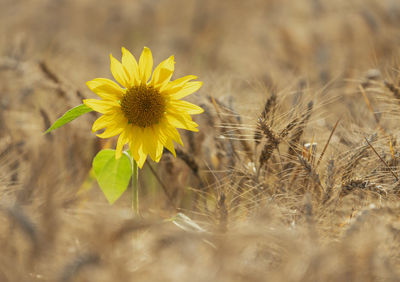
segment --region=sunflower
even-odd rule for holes
[[[83,99],[85,105],[102,114],[93,124],[92,131],[95,132],[105,128],[104,132],[96,135],[101,138],[108,138],[119,135],[116,148],[116,159],[120,158],[125,144],[129,144],[132,156],[141,169],[148,155],[156,162],[160,161],[164,146],[176,157],[173,141],[183,145],[180,135],[177,128],[198,132],[196,123],[192,121],[191,115],[203,113],[203,109],[193,104],[181,99],[197,91],[203,84],[199,81],[191,81],[198,77],[190,75],[171,81],[174,70],[174,55],[159,64],[152,74],[153,64],[153,58],[150,49],[145,46],[138,63],[132,54],[126,49],[122,47],[122,64],[110,54],[111,64],[111,71],[115,79],[120,84],[105,78],[97,78],[87,82],[87,86],[102,99]]]

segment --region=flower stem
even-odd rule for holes
[[[132,209],[135,215],[138,216],[139,214],[139,206],[138,179],[138,166],[136,162],[133,158],[131,158],[132,170],[132,179],[131,183],[132,187]]]

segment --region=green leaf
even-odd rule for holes
[[[130,160],[126,154],[122,154],[121,158],[117,160],[115,157],[115,150],[106,149],[99,152],[95,157],[93,161],[93,167],[96,178],[101,189],[110,204],[112,204],[124,193],[127,188],[132,174],[132,170]]]
[[[56,121],[50,128],[45,131],[45,134],[58,128],[70,122],[75,119],[84,114],[92,111],[92,109],[87,106],[83,104],[81,104],[67,111],[63,116],[56,120]]]

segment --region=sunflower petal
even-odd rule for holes
[[[104,132],[103,132],[100,134],[96,134],[97,137],[105,139],[108,138],[110,138],[119,134],[122,132],[123,132],[124,128],[122,127],[107,127]]]
[[[151,85],[153,85],[157,89],[162,87],[167,84],[170,80],[174,71],[174,64],[175,64],[174,60],[174,56],[170,56],[170,57],[162,62],[155,68],[151,81]]]
[[[138,148],[139,150],[140,143],[140,139],[137,133],[138,129],[140,129],[136,126],[134,126],[131,124],[128,125],[129,131],[129,147],[131,151],[132,155],[135,160],[139,159]]]
[[[114,77],[122,86],[126,87],[126,88],[130,86],[129,79],[126,70],[122,64],[110,54],[111,70],[112,73]]]
[[[157,147],[154,161],[158,163],[160,160],[162,156],[163,151],[163,147],[164,147],[160,140],[157,140]]]
[[[169,135],[167,130],[163,129],[166,127],[164,126],[158,126],[158,129],[161,143],[176,157],[176,154],[174,146],[172,139]]]
[[[132,126],[131,135],[131,141],[130,146],[132,154],[139,167],[142,168],[147,158],[147,154],[143,152],[143,139],[144,141],[143,134],[143,129],[137,126]]]
[[[184,118],[183,115],[177,115],[169,113],[166,116],[166,118],[171,125],[177,128],[185,129],[188,130],[196,132],[198,132],[197,126],[199,126],[196,123],[187,118]]]
[[[163,144],[164,144],[166,140],[166,136],[163,135],[161,130],[160,129],[160,124],[155,124],[151,129],[153,132],[156,142],[156,150],[155,157],[154,161],[159,162],[159,161],[161,158],[163,151]]]
[[[115,108],[120,106],[117,102],[113,101],[106,100],[90,99],[84,99],[83,102],[84,104],[95,111],[103,114],[115,112]]]
[[[174,156],[176,159],[176,154],[174,146],[172,139],[168,138],[165,143],[164,145]]]
[[[95,132],[108,126],[110,126],[111,123],[112,125],[112,120],[109,115],[103,115],[97,119],[93,124],[92,128],[92,132]]]
[[[168,102],[169,106],[174,108],[176,111],[183,112],[189,114],[199,114],[204,112],[204,110],[200,107],[196,105],[186,101],[178,100],[173,100]]]
[[[155,160],[156,158],[157,148],[156,137],[151,127],[147,127],[143,129],[143,145],[144,153],[149,154],[152,159]]]
[[[128,78],[129,76],[130,85],[138,85],[140,81],[139,74],[139,69],[138,64],[135,58],[126,48],[122,47],[122,64],[127,72]]]
[[[118,139],[117,143],[116,152],[116,159],[119,159],[122,155],[123,146],[127,143],[128,143],[128,139],[126,137],[126,131],[122,132]]]
[[[89,88],[100,97],[107,100],[120,100],[122,97],[124,93],[123,88],[122,90],[120,86],[113,81],[105,78],[96,78],[86,83]]]
[[[147,153],[146,155],[143,151],[143,146],[140,146],[139,149],[138,154],[139,152],[139,159],[136,160],[137,163],[140,169],[142,168],[147,158]]]
[[[192,94],[200,89],[203,83],[204,82],[199,81],[195,81],[193,82],[188,82],[184,84],[182,88],[178,89],[176,88],[172,90],[168,91],[170,99],[180,99]]]
[[[139,62],[139,76],[142,84],[146,84],[147,82],[150,78],[153,66],[153,59],[152,54],[149,48],[145,47],[144,48],[140,57]]]
[[[184,86],[184,84],[191,80],[196,79],[197,79],[197,76],[192,75],[188,75],[180,78],[173,81],[171,81],[160,90],[164,90],[168,92],[174,93],[179,90]]]
[[[166,121],[163,126],[163,133],[168,137],[172,139],[178,143],[179,144],[183,146],[183,142],[179,133],[177,129],[173,126],[168,123],[168,121]]]

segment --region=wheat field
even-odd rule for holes
[[[395,0],[251,0],[247,1],[179,0],[69,0],[0,0],[0,281],[293,281],[400,281],[400,129],[400,2]],[[174,53],[176,62],[176,78],[188,73],[196,74],[204,84],[200,91],[188,98],[206,111],[193,119],[200,125],[198,133],[181,132],[185,146],[176,145],[177,159],[165,152],[159,164],[148,160],[140,172],[139,183],[141,217],[133,215],[128,192],[112,206],[108,204],[90,170],[93,157],[103,148],[115,148],[116,140],[100,140],[90,131],[97,114],[91,113],[49,134],[42,134],[60,115],[86,98],[95,96],[84,84],[95,77],[111,77],[108,53],[120,58],[121,45],[138,55],[144,45],[151,48],[157,63]]]

